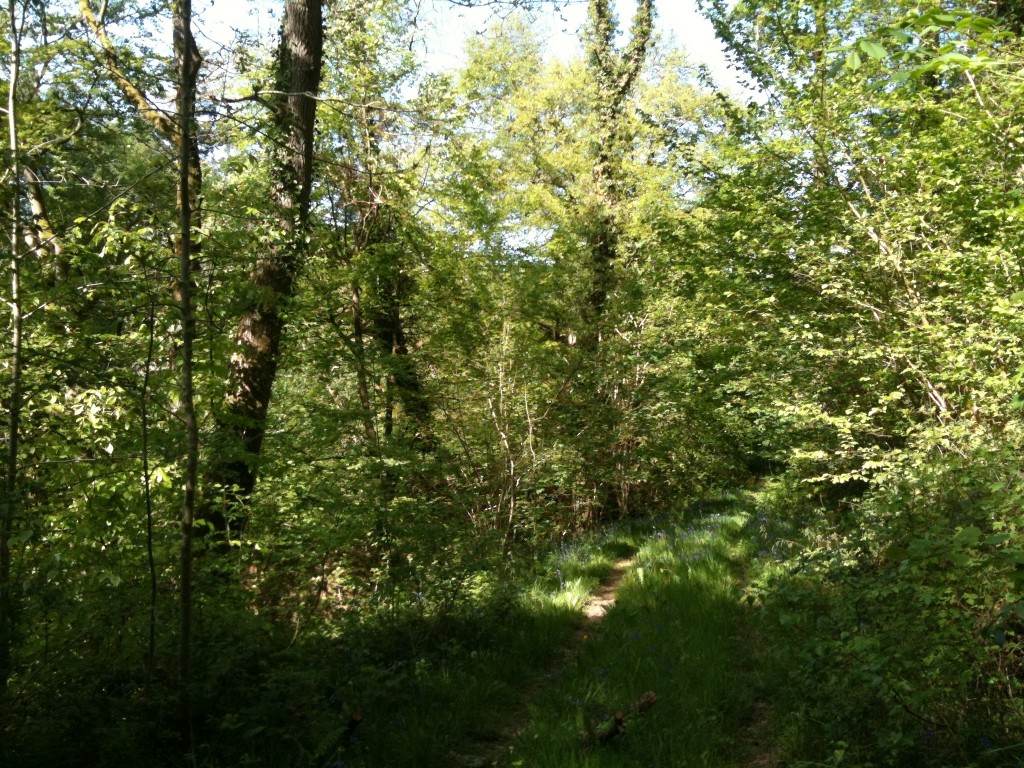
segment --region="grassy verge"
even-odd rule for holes
[[[600,528],[530,563],[503,564],[484,558],[450,570],[460,578],[442,606],[400,584],[365,611],[339,612],[300,636],[287,624],[277,624],[239,604],[235,592],[213,595],[199,605],[203,644],[197,660],[192,699],[196,751],[190,763],[198,768],[259,765],[268,768],[483,768],[487,766],[660,765],[743,765],[733,737],[742,731],[752,701],[744,622],[735,581],[746,559],[737,535],[744,513],[737,501],[724,499],[658,521],[628,521]],[[68,717],[56,732],[56,715],[21,731],[17,764],[25,767],[179,764],[180,747],[174,679],[154,678],[129,698],[111,673],[99,715],[77,706],[79,699],[54,700],[50,709]],[[581,749],[580,736],[616,710],[627,708],[649,690],[660,699],[652,710],[629,721],[629,733],[603,746]],[[634,554],[636,561],[619,590],[618,602],[600,622],[586,623],[581,610],[619,561]],[[84,712],[104,728],[77,728],[76,713]],[[92,742],[71,734],[91,733]]]

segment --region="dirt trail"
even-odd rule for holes
[[[633,565],[635,560],[632,556],[618,561],[614,566],[597,591],[585,603],[583,610],[588,625],[600,622],[615,603],[618,591],[622,584],[627,572]],[[586,626],[580,630],[585,631]]]
[[[585,602],[582,609],[584,621],[574,633],[570,642],[552,657],[548,665],[538,673],[534,681],[522,691],[514,711],[510,713],[499,737],[489,744],[478,744],[460,754],[450,753],[451,768],[486,768],[499,765],[509,746],[528,725],[530,720],[529,704],[539,696],[577,656],[588,634],[596,628],[615,604],[618,593],[628,572],[634,564],[635,558],[631,556],[617,561],[597,589]]]

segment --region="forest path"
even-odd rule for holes
[[[635,556],[630,556],[617,561],[596,592],[584,603],[583,612],[586,622],[579,630],[577,639],[581,638],[587,627],[599,623],[615,604],[619,590],[622,585],[628,571],[635,563]]]
[[[720,768],[768,768],[779,763],[771,729],[770,705],[757,683],[759,638],[743,593],[751,546],[745,528],[753,504],[749,494],[739,492],[699,503],[679,519],[656,521],[642,536],[636,556],[621,561],[586,603],[586,616],[573,641],[550,665],[554,671],[523,691],[515,716],[507,721],[507,741],[479,761],[460,766],[526,766],[544,768],[635,766],[716,766]]]
[[[452,768],[484,768],[502,765],[503,758],[511,751],[509,746],[525,732],[531,721],[531,705],[547,690],[557,683],[559,676],[572,665],[592,633],[602,622],[617,602],[618,595],[629,571],[636,564],[635,554],[617,560],[596,589],[584,603],[582,609],[583,620],[574,632],[570,641],[553,655],[548,663],[522,692],[516,704],[501,728],[499,737],[490,743],[478,743],[464,746],[460,753],[451,753]]]

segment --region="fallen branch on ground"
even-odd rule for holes
[[[624,710],[616,711],[611,722],[598,729],[592,727],[588,728],[588,732],[581,738],[581,746],[584,750],[596,744],[605,745],[626,732],[626,718],[639,716],[650,710],[657,701],[657,695],[651,690],[641,695],[639,699]]]

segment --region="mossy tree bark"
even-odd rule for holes
[[[177,185],[178,230],[176,247],[179,260],[178,297],[181,321],[180,386],[181,405],[180,412],[185,428],[185,468],[183,481],[179,586],[180,592],[179,667],[181,719],[184,745],[191,754],[190,698],[189,694],[192,661],[193,547],[199,460],[199,433],[194,401],[193,347],[196,325],[192,302],[192,294],[194,206],[198,207],[198,190],[192,190],[193,174],[199,168],[195,121],[197,84],[200,61],[191,30],[192,15],[191,0],[176,0],[174,10],[174,47],[177,70],[177,93],[178,119],[176,129],[178,142]]]
[[[622,476],[623,456],[630,448],[619,436],[624,411],[630,407],[618,384],[603,384],[601,344],[609,320],[605,317],[609,298],[618,285],[617,266],[622,257],[622,232],[621,211],[625,197],[624,159],[629,153],[634,141],[628,117],[629,104],[647,57],[653,32],[653,0],[640,0],[632,21],[629,40],[623,48],[616,49],[617,24],[609,0],[591,0],[585,37],[586,63],[593,89],[593,107],[597,120],[592,146],[594,191],[589,205],[580,212],[583,238],[590,261],[591,285],[583,315],[586,327],[580,337],[581,350],[591,361],[595,379],[590,395],[603,406],[594,415],[600,421],[595,432],[601,436],[591,447],[588,463],[597,513],[602,516],[629,514],[630,485]]]
[[[323,57],[323,0],[289,0],[285,6],[272,107],[271,194],[277,217],[274,232],[265,253],[257,258],[249,277],[248,305],[244,307],[235,335],[235,348],[230,361],[226,402],[219,420],[219,458],[212,463],[208,480],[222,494],[219,500],[209,500],[203,517],[224,537],[241,530],[247,519],[246,504],[256,485],[258,465],[266,432],[267,414],[278,366],[285,323],[282,309],[293,295],[295,280],[306,250],[311,191],[316,112]]]
[[[586,237],[593,275],[589,303],[591,325],[595,326],[603,313],[609,294],[614,288],[614,266],[620,255],[620,234],[619,209],[622,203],[622,158],[629,151],[630,139],[625,119],[628,103],[647,57],[653,30],[653,0],[641,0],[634,15],[629,43],[620,51],[616,50],[614,39],[618,29],[608,0],[591,0],[586,35],[586,63],[595,87],[595,107],[598,123],[593,146],[594,163],[593,174],[596,187],[596,203],[586,227]],[[596,347],[600,330],[593,326],[585,335],[583,342]]]

